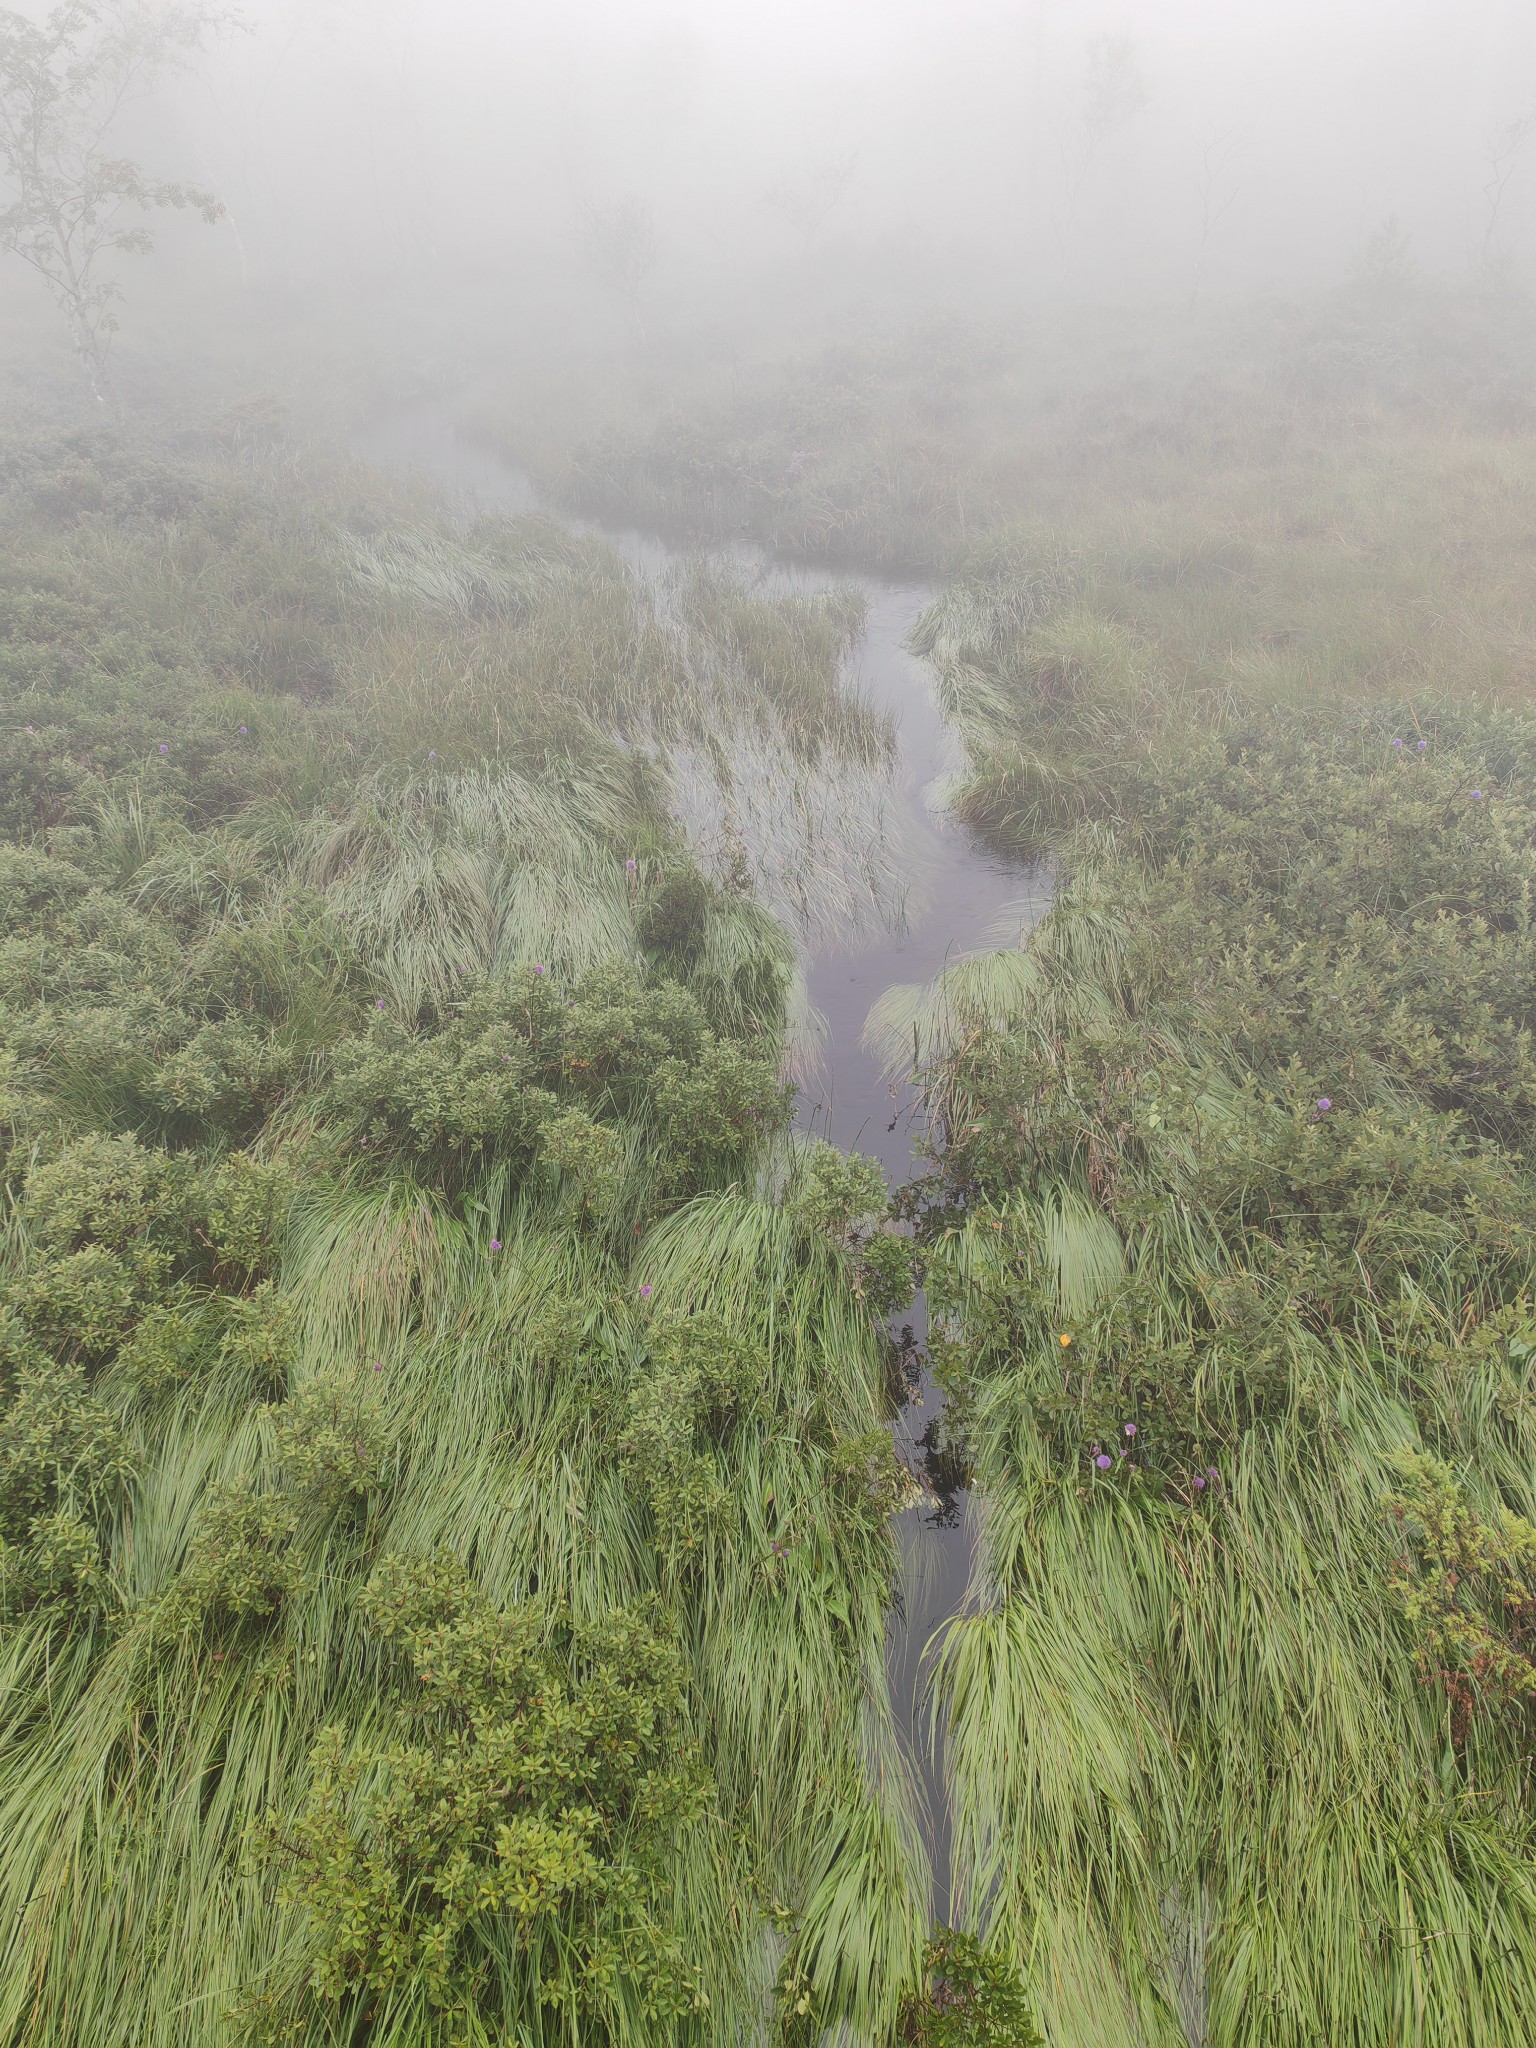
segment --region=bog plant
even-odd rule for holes
[[[1169,724],[1116,770],[1109,817],[1068,841],[1057,904],[1022,951],[953,965],[932,989],[888,996],[879,1020],[894,1060],[918,1046],[939,1145],[921,1233],[940,1361],[988,1512],[984,1580],[994,1604],[951,1627],[941,1677],[956,1786],[958,1899],[996,1901],[991,1933],[1023,1961],[1053,2039],[1092,2039],[1078,1980],[1110,1984],[1132,2040],[1161,2043],[1181,2011],[1226,2042],[1302,2043],[1321,2011],[1362,2040],[1394,2040],[1427,1902],[1464,1961],[1423,1985],[1424,2025],[1447,2039],[1499,2038],[1536,1983],[1524,1786],[1529,1765],[1531,1155],[1521,963],[1528,943],[1530,718],[1466,704],[1250,711],[1213,732]],[[1397,1929],[1362,1975],[1337,1947],[1345,1918]],[[972,791],[1004,833],[1032,834],[988,765]],[[1002,688],[1005,639],[978,688]],[[1318,1824],[1328,1801],[1350,1813],[1347,1831]],[[1280,1878],[1272,1896],[1250,1890],[1260,1862]]]
[[[795,948],[737,870],[705,873],[671,813],[668,748],[752,712],[758,688],[796,720],[804,758],[879,755],[882,734],[840,671],[857,606],[775,598],[707,573],[665,599],[606,552],[531,521],[459,527],[424,507],[363,509],[292,468],[159,465],[98,434],[8,447],[0,464],[0,668],[10,712],[0,743],[0,1832],[0,2038],[37,2044],[269,2040],[702,2042],[743,2037],[761,2022],[789,1929],[822,2011],[885,2035],[918,1962],[927,1899],[881,1671],[901,1482],[882,1423],[883,1336],[871,1311],[887,1191],[856,1168],[857,1198],[798,1211],[789,1197],[782,1051]]]
[[[536,2025],[618,2032],[640,2020],[661,2029],[703,2005],[702,1973],[670,1919],[671,1868],[681,1830],[697,1821],[710,1796],[708,1775],[686,1727],[687,1664],[661,1613],[619,1610],[584,1626],[536,1601],[498,1610],[450,1555],[433,1561],[383,1560],[362,1596],[361,1617],[390,1659],[399,1730],[390,1741],[359,1746],[339,1727],[324,1731],[311,1758],[311,1787],[301,1809],[266,1821],[262,1847],[302,1915],[312,1961],[292,2008],[319,2007],[328,2026],[406,2019],[427,2039],[482,2037],[508,2008],[527,2003]],[[268,1999],[251,2015],[280,2039],[280,2010]]]

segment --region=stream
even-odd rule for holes
[[[798,909],[807,996],[816,1025],[799,1065],[799,1127],[879,1159],[894,1189],[920,1168],[921,1106],[911,1085],[890,1083],[881,1059],[863,1045],[864,1026],[874,1000],[894,984],[925,984],[950,960],[988,943],[1008,943],[1039,918],[1050,901],[1050,872],[1005,863],[947,814],[942,790],[964,759],[937,706],[930,669],[906,649],[907,636],[936,591],[920,584],[778,562],[743,544],[716,550],[769,591],[853,584],[867,599],[867,625],[850,658],[850,676],[868,701],[891,718],[897,740],[894,762],[872,770],[839,767],[828,776],[818,803],[769,779],[753,848],[760,885],[782,915]],[[904,1396],[891,1421],[898,1450],[925,1487],[926,1498],[897,1518],[903,1577],[888,1629],[887,1666],[893,1706],[911,1767],[925,1790],[935,1921],[948,1920],[950,1833],[943,1761],[931,1746],[923,1697],[929,1645],[936,1632],[965,1603],[977,1519],[969,1493],[946,1482],[931,1449],[943,1402],[926,1363],[926,1306],[921,1292],[892,1335],[909,1343]],[[602,535],[632,566],[655,579],[687,556],[652,537],[583,519],[541,503],[526,473],[487,449],[458,436],[451,410],[434,404],[393,415],[356,438],[357,453],[379,466],[425,475],[474,508],[516,515],[538,512],[574,530]],[[775,875],[772,812],[793,797],[796,815],[826,819],[831,853],[820,879],[830,892],[838,864],[882,879],[826,918],[804,913],[818,879]],[[683,822],[703,853],[719,818],[721,792],[683,763],[678,800]]]

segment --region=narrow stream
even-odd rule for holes
[[[873,844],[858,848],[861,865],[887,873],[891,884],[857,916],[803,929],[809,1002],[821,1021],[819,1045],[802,1078],[798,1123],[840,1146],[877,1157],[894,1189],[913,1178],[922,1131],[921,1108],[910,1085],[889,1083],[881,1061],[863,1043],[864,1024],[877,997],[894,984],[925,984],[951,959],[1029,928],[1049,904],[1049,873],[1002,862],[943,810],[942,784],[963,762],[954,737],[939,713],[928,667],[906,649],[911,629],[935,592],[922,585],[771,562],[742,545],[724,552],[771,590],[854,583],[868,601],[867,625],[852,657],[852,676],[869,702],[889,715],[897,733],[896,759],[859,790],[860,771],[841,771],[832,801]],[[964,1605],[975,1523],[969,1494],[945,1483],[930,1450],[943,1403],[926,1363],[926,1305],[921,1293],[892,1335],[911,1338],[906,1396],[892,1422],[898,1448],[930,1494],[898,1519],[903,1590],[890,1619],[887,1666],[894,1707],[911,1762],[927,1794],[935,1919],[948,1918],[950,1837],[942,1760],[931,1756],[923,1694],[927,1647],[939,1626]],[[457,434],[451,412],[433,405],[393,415],[358,438],[358,453],[380,466],[423,473],[476,507],[516,515],[538,511],[576,530],[599,533],[639,570],[657,577],[686,556],[652,537],[575,518],[542,504],[525,472]]]

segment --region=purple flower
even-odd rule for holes
[[[1110,1468],[1113,1462],[1108,1454],[1101,1452],[1094,1460],[1096,1467],[1101,1470],[1106,1470]]]
[[[1427,740],[1421,738],[1416,744],[1415,751],[1423,751],[1427,749]]]
[[[1124,1434],[1129,1438],[1133,1438],[1137,1435],[1138,1427],[1135,1422],[1128,1422],[1124,1427]]]
[[[376,999],[376,1008],[381,1011],[385,1008],[385,1003],[383,998]]]
[[[641,1299],[649,1299],[652,1292],[652,1287],[650,1283],[643,1283],[639,1289],[639,1295]]]
[[[490,1240],[489,1249],[491,1253],[498,1253],[502,1248],[502,1244],[500,1240],[494,1237]]]
[[[380,1372],[384,1369],[381,1361],[374,1361],[372,1367],[373,1372]]]
[[[244,724],[239,726],[238,730],[241,735],[248,735],[248,726]]]
[[[540,963],[536,963],[533,970],[536,975],[542,976],[546,971],[544,965]]]
[[[1317,1109],[1320,1113],[1325,1114],[1329,1113],[1332,1107],[1331,1098],[1324,1097],[1317,1100]]]
[[[1198,1490],[1202,1490],[1207,1486],[1207,1481],[1205,1477],[1198,1474],[1194,1476],[1193,1483],[1194,1487]]]
[[[1403,746],[1402,738],[1394,737],[1391,742],[1391,746],[1395,749],[1399,749]]]
[[[1214,1482],[1219,1480],[1220,1475],[1217,1468],[1207,1468],[1207,1476],[1210,1481]]]
[[[161,743],[158,750],[160,754],[164,755],[168,754],[169,749],[167,743]]]
[[[436,750],[429,750],[428,760],[435,760],[437,756]]]
[[[637,868],[637,862],[632,857],[626,861],[626,869],[630,872],[635,872]]]
[[[1483,797],[1483,792],[1479,789],[1470,792],[1472,801],[1480,801]]]

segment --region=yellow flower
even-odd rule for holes
[[[1060,1345],[1064,1348],[1070,1346],[1073,1340],[1071,1333],[1062,1332],[1059,1338]]]

